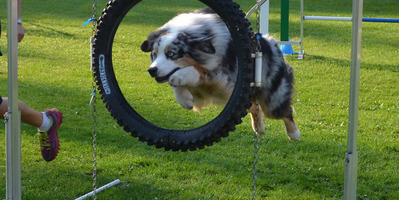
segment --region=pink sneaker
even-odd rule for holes
[[[56,110],[52,109],[53,110],[47,110],[45,111],[46,115],[50,117],[52,120],[52,125],[48,131],[46,132],[40,132],[40,139],[41,153],[43,158],[47,161],[51,161],[56,158],[57,155],[59,150],[59,141],[57,133],[57,131],[60,126],[62,122],[63,116],[62,118],[62,113]]]

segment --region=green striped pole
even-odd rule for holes
[[[283,41],[287,41],[289,40],[288,36],[289,38],[288,32],[289,34],[289,0],[281,0],[281,31],[280,40]]]

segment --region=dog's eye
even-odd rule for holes
[[[157,54],[154,52],[153,51],[150,55],[151,59],[154,60],[157,58]]]
[[[171,58],[176,55],[175,54],[175,53],[171,51],[169,51],[168,53],[167,51],[167,55],[170,59]]]

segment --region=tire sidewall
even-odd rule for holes
[[[125,131],[131,132],[132,136],[139,137],[140,141],[145,141],[149,144],[158,147],[163,147],[168,150],[183,150],[201,148],[205,145],[209,146],[219,141],[221,137],[227,136],[229,131],[234,130],[234,126],[241,122],[241,117],[246,116],[246,109],[250,106],[251,90],[250,85],[253,75],[251,53],[252,49],[251,44],[251,34],[248,28],[249,24],[243,16],[231,16],[232,14],[243,13],[238,10],[238,6],[229,0],[199,0],[214,10],[225,22],[231,33],[238,59],[239,66],[237,79],[235,88],[228,103],[223,110],[215,119],[200,127],[187,130],[176,130],[166,129],[155,125],[145,119],[130,106],[120,89],[114,73],[112,61],[112,48],[114,37],[119,26],[124,17],[140,0],[115,0],[108,5],[99,21],[98,30],[96,34],[93,47],[94,49],[94,75],[103,101],[113,117],[117,120],[118,124],[124,127]]]

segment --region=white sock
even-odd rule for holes
[[[39,128],[40,132],[45,132],[49,130],[52,125],[53,121],[52,123],[52,119],[48,117],[45,113],[46,112],[42,112],[43,116],[43,120],[42,124]]]

